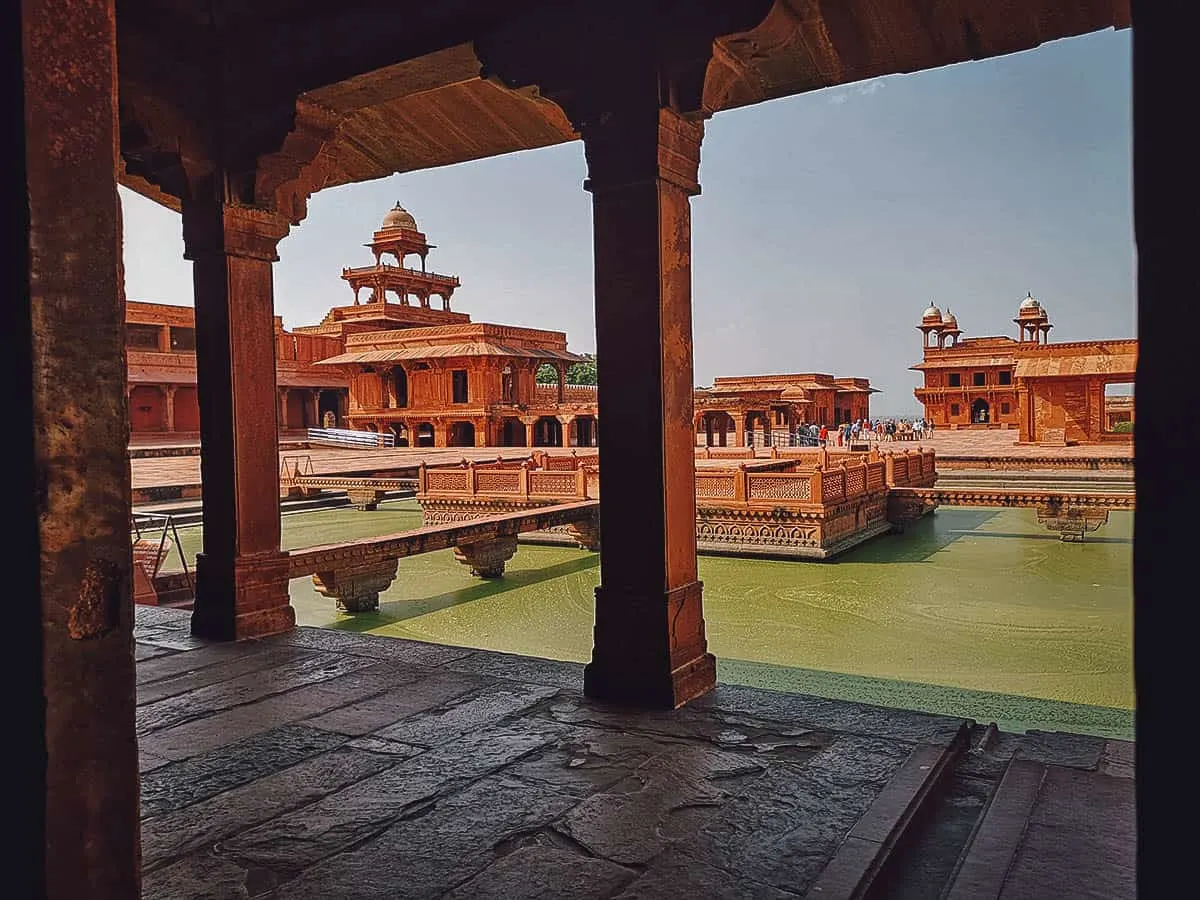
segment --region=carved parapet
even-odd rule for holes
[[[484,578],[496,578],[502,576],[507,562],[515,554],[517,547],[517,537],[516,534],[457,546],[453,551],[457,560],[470,568],[471,574]]]
[[[315,588],[323,595],[335,599],[339,609],[349,613],[368,612],[378,609],[380,592],[387,589],[397,576],[398,559],[386,559],[356,563],[334,570],[319,572],[312,576]]]

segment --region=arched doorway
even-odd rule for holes
[[[475,446],[475,428],[473,424],[469,422],[455,422],[451,424],[449,436],[449,446],[462,447],[471,447]]]
[[[986,423],[990,422],[990,410],[988,402],[984,398],[979,398],[973,402],[971,409],[971,421],[974,423]]]
[[[591,447],[596,446],[594,430],[593,426],[594,420],[589,416],[581,416],[576,418],[577,446],[584,447]]]
[[[166,427],[163,391],[159,387],[142,385],[134,388],[129,395],[129,408],[131,432],[153,432],[164,431]]]
[[[394,439],[394,446],[399,447],[405,447],[409,446],[408,432],[406,426],[402,423],[397,422],[390,425],[389,427]]]
[[[745,420],[747,446],[768,446],[771,442],[771,426],[769,416],[760,410],[747,413]]]
[[[433,447],[435,442],[433,424],[426,422],[418,424],[416,431],[416,446],[421,447]]]
[[[534,446],[541,447],[558,447],[563,446],[563,436],[561,423],[554,417],[545,416],[538,419],[534,428]]]
[[[503,446],[512,447],[522,447],[526,445],[526,433],[524,424],[518,418],[508,417],[503,420],[501,435],[501,442]]]
[[[323,426],[326,421],[328,412],[333,414],[333,427],[340,427],[340,411],[339,392],[335,389],[325,389],[320,391],[318,398],[318,409],[317,422]]]

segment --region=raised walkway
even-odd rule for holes
[[[1057,899],[1135,897],[1132,744],[1064,734],[1009,735],[959,719],[726,685],[677,712],[640,712],[599,705],[581,696],[581,665],[324,629],[301,628],[263,641],[213,645],[188,636],[188,613],[144,606],[135,610],[145,900],[252,897],[298,900],[424,898],[837,898],[841,897]]]

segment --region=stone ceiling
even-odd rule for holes
[[[323,188],[571,141],[579,137],[561,108],[531,85],[515,88],[483,76],[473,40],[502,24],[535,30],[546,3],[439,2],[397,15],[394,3],[354,0],[319,5],[305,0],[273,0],[252,5],[161,0],[125,0],[118,9],[122,120],[122,184],[177,210],[180,202],[159,188],[167,179],[156,174],[164,145],[188,149],[209,141],[192,110],[213,108],[211,94],[237,99],[219,107],[234,140],[247,130],[273,126],[286,139],[258,176],[257,196],[274,193],[299,222],[307,195]],[[714,112],[888,74],[910,72],[1029,49],[1051,40],[1130,24],[1129,0],[777,0],[753,30],[718,38],[703,81],[703,107]],[[213,71],[210,80],[195,77],[206,65]],[[196,51],[195,34],[212,39]],[[268,49],[283,45],[290,50],[277,55]]]

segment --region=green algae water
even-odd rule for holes
[[[1061,730],[1133,738],[1132,611],[1132,513],[1118,512],[1083,544],[1064,543],[1038,523],[1033,510],[942,508],[901,534],[881,537],[826,563],[701,556],[700,565],[709,648],[718,657],[720,681],[995,721],[1003,730]],[[447,550],[400,560],[397,579],[381,597],[378,613],[343,615],[304,578],[290,583],[297,623],[586,663],[592,646],[593,590],[599,582],[599,555],[570,548],[521,545],[500,580],[475,579]],[[391,501],[371,513],[348,508],[283,516],[283,546],[289,549],[408,530],[422,524],[416,501]],[[180,533],[189,557],[199,549],[199,528]]]

